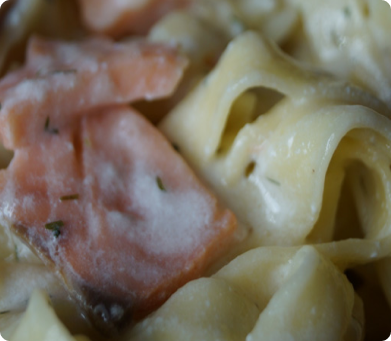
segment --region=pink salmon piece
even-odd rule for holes
[[[0,173],[1,223],[8,225],[36,251],[38,255],[62,277],[71,295],[80,303],[97,327],[108,334],[115,332],[126,322],[139,319],[157,308],[178,288],[190,280],[201,276],[205,270],[233,241],[237,221],[230,211],[221,207],[216,199],[201,183],[163,135],[143,117],[127,107],[118,106],[104,109],[99,113],[82,118],[78,127],[58,135],[52,135],[43,143],[16,150],[15,155],[8,169]]]
[[[115,43],[103,38],[95,38],[79,43],[67,43],[33,38],[29,43],[26,67],[5,77],[0,83],[0,134],[5,148],[14,149],[41,142],[43,136],[42,132],[59,133],[64,126],[73,122],[73,118],[111,105],[128,103],[142,99],[152,100],[169,96],[174,90],[182,76],[187,60],[173,49],[159,44],[154,44],[141,40],[124,43]]]

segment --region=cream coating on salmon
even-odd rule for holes
[[[127,33],[132,33],[141,34],[146,33],[153,24],[166,14],[175,9],[183,8],[189,4],[191,0],[167,0],[163,1],[159,0],[113,0],[109,1],[105,0],[79,0],[79,1],[84,22],[91,31],[108,34],[112,36],[120,36]]]
[[[4,78],[0,84],[0,133],[4,145],[10,149],[18,148],[40,142],[44,128],[59,129],[71,122],[73,117],[114,104],[126,103],[142,99],[156,99],[170,95],[180,79],[187,64],[186,59],[177,54],[175,50],[162,45],[149,43],[140,40],[126,43],[115,43],[103,38],[95,38],[79,43],[66,43],[33,38],[29,43],[26,67]],[[45,126],[49,119],[50,125]]]
[[[172,94],[182,74],[187,61],[168,48],[140,41],[124,44],[115,44],[103,39],[95,39],[79,44],[50,42],[34,39],[30,44],[26,67],[9,75],[0,82],[0,96],[2,105],[0,115],[0,132],[6,145],[16,151],[8,169],[0,171],[0,223],[8,227],[31,247],[43,261],[61,277],[66,287],[97,327],[107,334],[114,333],[131,320],[143,317],[161,304],[178,288],[191,279],[201,276],[205,270],[233,241],[236,228],[236,220],[233,214],[220,206],[217,200],[198,180],[180,156],[155,127],[125,104],[138,99],[154,99]]]
[[[59,135],[52,135],[43,143],[16,150],[15,156],[7,170],[1,173],[0,184],[1,219],[3,224],[7,224],[33,248],[64,280],[71,294],[81,303],[98,327],[109,333],[132,317],[140,318],[161,304],[179,287],[191,279],[199,277],[211,261],[231,242],[237,221],[231,212],[220,207],[215,197],[204,188],[180,156],[158,131],[145,119],[127,107],[111,107],[97,114],[83,117],[77,129],[66,131]],[[57,235],[53,229],[45,228],[45,224],[62,221]]]

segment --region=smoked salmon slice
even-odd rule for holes
[[[169,96],[174,90],[180,79],[187,64],[187,60],[173,49],[160,44],[149,43],[143,40],[132,41],[125,43],[115,43],[105,38],[94,38],[78,43],[68,43],[32,38],[28,47],[26,67],[7,76],[0,82],[0,135],[6,148],[13,149],[39,143],[44,131],[58,133],[63,126],[72,122],[72,118],[115,104],[127,103],[141,99],[150,100]]]
[[[172,93],[182,74],[187,62],[172,49],[139,40],[119,45],[102,38],[98,38],[79,43],[62,43],[34,38],[30,43],[25,67],[6,76],[0,83],[0,134],[7,148],[14,149],[15,155],[7,169],[0,171],[0,222],[27,243],[38,256],[62,278],[65,286],[98,329],[109,335],[117,332],[123,326],[148,314],[160,305],[178,288],[191,279],[201,276],[205,270],[233,241],[236,228],[236,219],[230,211],[220,206],[217,200],[200,182],[172,146],[154,126],[128,106],[129,102],[139,99],[152,99],[167,96]]]
[[[192,1],[188,0],[121,0],[79,0],[82,14],[83,20],[87,27],[93,32],[105,33],[115,37],[118,37],[127,33],[145,34],[153,24],[166,14],[173,10],[185,7]]]
[[[80,303],[96,326],[108,334],[113,333],[126,322],[143,317],[161,304],[178,288],[188,281],[201,275],[205,269],[232,241],[236,226],[236,219],[230,211],[221,207],[215,197],[203,186],[180,156],[158,130],[139,114],[124,105],[103,109],[94,115],[83,116],[76,126],[59,134],[50,134],[44,142],[16,150],[15,155],[7,170],[0,172],[0,190],[1,223],[8,226],[34,249],[40,257],[60,275],[73,297]]]

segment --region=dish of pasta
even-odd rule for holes
[[[386,340],[391,332],[391,39],[391,6],[382,0],[100,0],[7,0],[0,9],[0,333],[6,340],[127,341],[201,340],[352,341]]]

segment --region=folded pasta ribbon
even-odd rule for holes
[[[360,298],[355,294],[352,286],[345,277],[330,261],[311,246],[305,246],[299,249],[272,247],[259,248],[243,254],[237,258],[210,278],[200,279],[187,284],[176,293],[152,316],[135,326],[129,336],[129,340],[171,340],[189,335],[202,340],[214,340],[218,337],[227,340],[237,341],[242,340],[279,340],[298,339],[302,340],[359,341],[363,337],[363,307]]]

